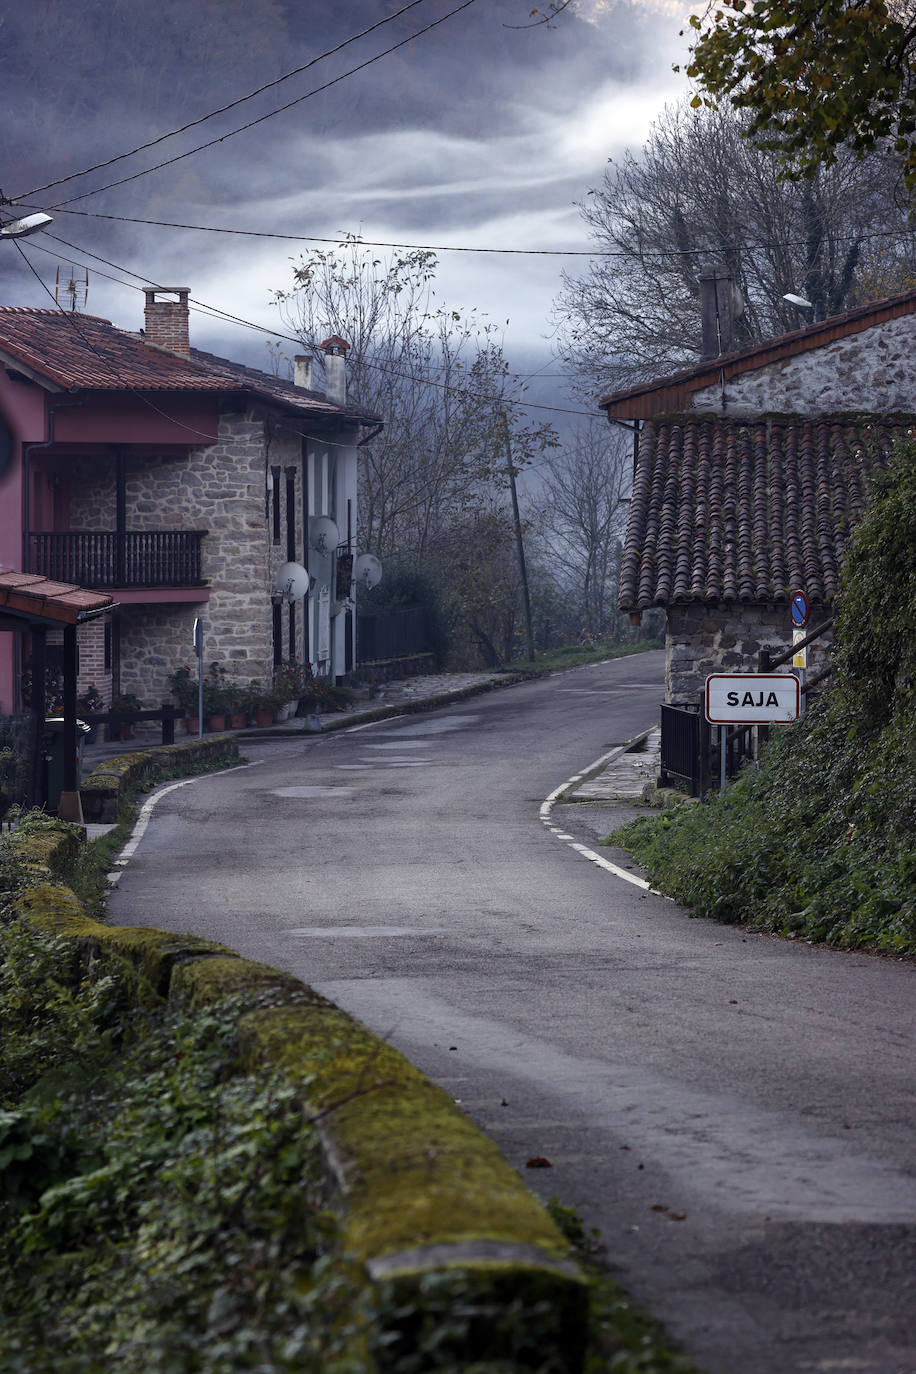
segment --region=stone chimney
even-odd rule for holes
[[[294,382],[295,386],[309,390],[313,390],[312,367],[312,358],[307,355],[295,355],[293,360],[294,364]]]
[[[743,311],[743,301],[740,293],[735,286],[731,272],[723,268],[716,268],[700,274],[699,280],[702,323],[702,360],[710,359],[731,351],[734,347],[735,329],[735,320]]]
[[[190,288],[145,288],[145,342],[155,345],[186,357],[190,355],[189,332],[189,313],[188,300]]]
[[[345,406],[347,398],[346,365],[346,353],[351,346],[339,336],[334,335],[322,342],[320,346],[325,355],[325,391],[327,400],[339,406]]]

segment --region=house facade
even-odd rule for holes
[[[292,383],[190,347],[187,288],[147,289],[144,328],[135,335],[98,318],[40,309],[0,308],[0,564],[111,594],[118,607],[104,619],[79,628],[78,690],[96,686],[107,705],[119,693],[133,693],[150,705],[167,698],[169,673],[192,660],[194,620],[202,621],[204,664],[217,660],[236,682],[270,684],[275,666],[294,658],[319,675],[339,680],[355,665],[355,622],[348,575],[355,549],[358,445],[380,426],[376,417],[347,402],[344,340],[325,341],[325,394],[313,390],[310,360],[298,358]],[[10,635],[0,637],[0,711],[15,710],[22,663]],[[312,576],[313,594],[288,602],[276,586],[276,571],[287,562],[304,565]]]
[[[651,607],[662,607],[666,617],[666,699],[673,704],[695,704],[709,673],[756,671],[760,649],[782,654],[792,644],[791,594],[803,590],[810,605],[809,628],[831,616],[845,545],[866,504],[873,471],[889,462],[896,442],[916,434],[916,292],[908,292],[747,349],[714,357],[674,375],[603,397],[600,404],[610,419],[630,421],[638,430],[633,489],[620,578],[619,607],[634,619]],[[829,650],[829,635],[809,648],[808,672],[816,672]]]

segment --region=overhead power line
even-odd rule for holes
[[[103,169],[156,146],[173,137],[203,124],[211,119],[253,99],[257,96],[308,70],[322,61],[340,52],[346,47],[396,19],[426,0],[410,0],[404,6],[298,67],[242,96],[235,99],[177,128],[162,134],[127,151],[35,188],[13,199],[18,202],[95,171]]]
[[[354,67],[278,108],[225,133],[143,170],[74,196],[48,208],[57,211],[70,204],[124,184],[132,182],[163,168],[179,162],[258,125],[329,89],[417,39],[474,4],[477,0],[464,0],[461,4],[417,31]]]
[[[189,297],[189,304],[209,316],[265,335],[273,339],[280,339],[304,347],[301,337],[261,325],[193,297]],[[432,378],[394,370],[366,360],[365,366],[403,380],[421,383],[444,390],[469,396],[488,403],[505,404],[501,397],[485,392],[478,392],[462,387],[451,386]],[[169,289],[146,275],[137,274],[130,269],[60,238],[46,233],[43,237],[48,238],[96,262],[101,262],[126,276],[161,290]],[[526,400],[511,402],[524,408],[594,419],[597,413],[569,407],[553,406]],[[37,244],[33,244],[43,251],[64,261],[75,262]],[[108,278],[135,290],[145,289],[118,278]],[[539,375],[510,373],[514,380],[524,380],[525,375]],[[87,265],[78,258],[74,265]],[[34,275],[38,276],[33,267],[29,264]],[[49,289],[41,282],[46,293]]]
[[[51,207],[58,213],[117,222],[223,235],[292,242],[325,244],[337,247],[349,246],[449,253],[515,256],[611,258],[673,258],[715,256],[714,247],[651,249],[605,249],[599,248],[555,249],[419,243],[390,240],[374,240],[355,235],[349,238],[250,230],[227,226],[216,226],[70,209],[65,205]],[[914,228],[905,226],[895,229],[855,232],[837,235],[838,242],[914,237]],[[743,250],[750,252],[808,247],[806,238],[743,244]],[[28,203],[19,201],[20,208],[35,208]]]

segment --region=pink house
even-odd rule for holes
[[[111,594],[118,608],[78,631],[78,690],[94,684],[108,703],[114,693],[132,692],[151,705],[168,696],[168,674],[191,658],[194,619],[202,618],[205,662],[216,660],[239,682],[269,681],[275,666],[291,657],[310,664],[314,673],[340,679],[355,665],[355,619],[345,575],[356,534],[357,447],[379,425],[378,418],[347,402],[344,341],[326,341],[326,395],[312,389],[310,359],[297,358],[294,383],[189,347],[188,288],[146,290],[145,329],[133,334],[98,318],[50,309],[0,307],[0,565]],[[22,656],[17,635],[0,632],[0,713],[18,709]],[[275,573],[284,562],[302,563],[312,575],[314,594],[289,603],[276,593]],[[309,535],[320,516],[324,538],[313,547]]]

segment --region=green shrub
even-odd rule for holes
[[[876,479],[872,502],[851,540],[837,607],[834,682],[824,701],[810,710],[806,720],[780,730],[763,752],[759,770],[744,777],[701,807],[682,808],[657,820],[641,819],[612,837],[635,852],[655,884],[702,915],[848,946],[872,946],[888,952],[916,952],[916,444],[902,447],[892,470]]]

